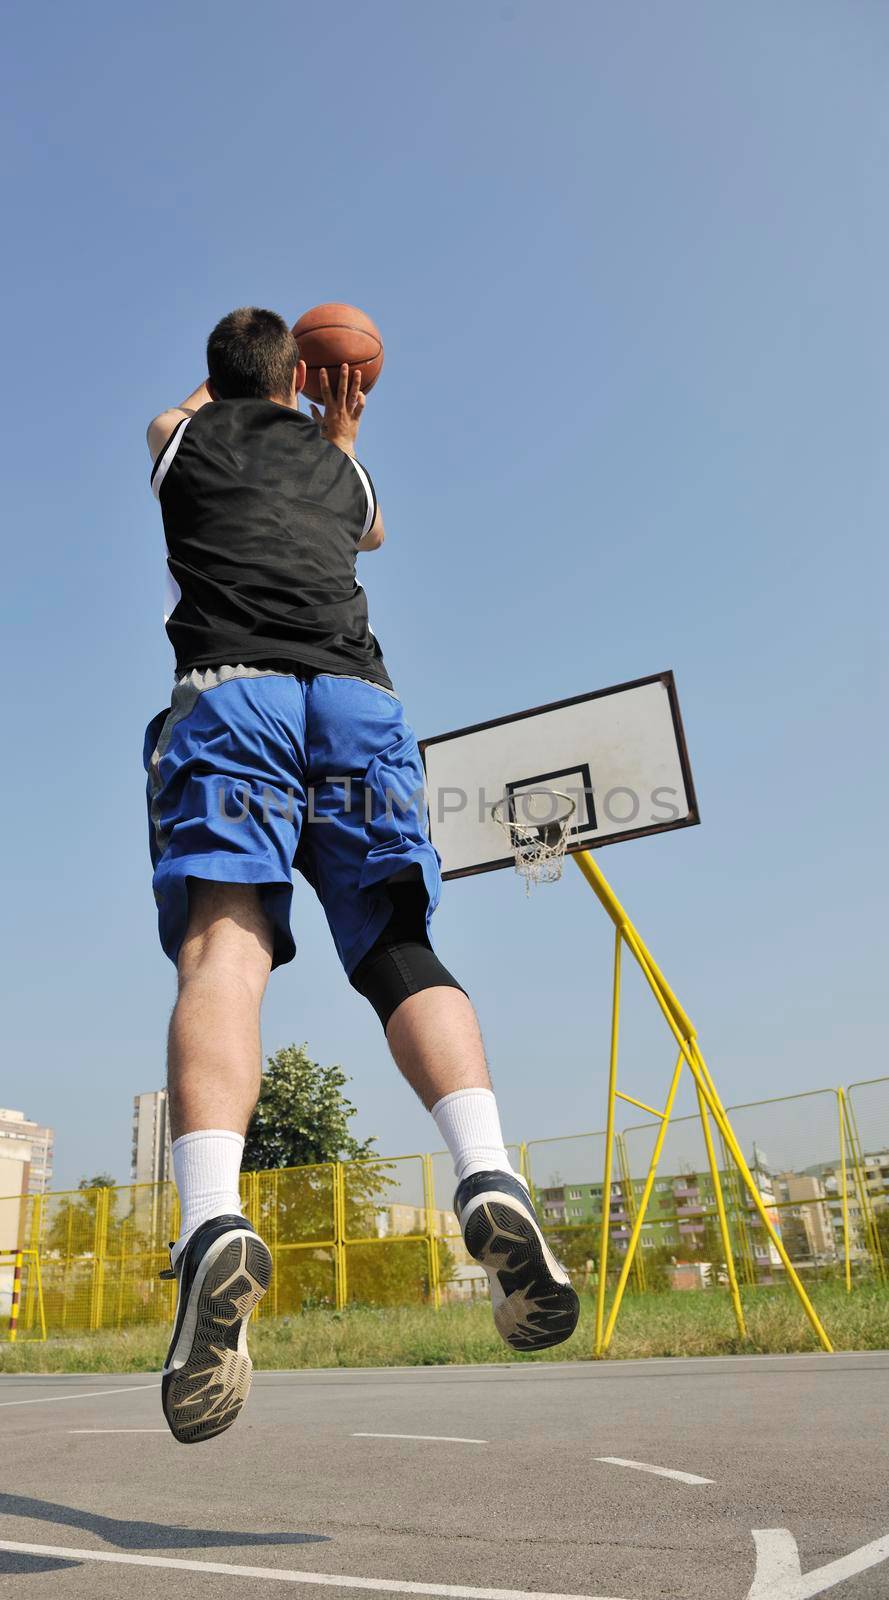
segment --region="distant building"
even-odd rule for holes
[[[31,1151],[29,1143],[20,1136],[9,1137],[0,1133],[0,1250],[7,1251],[17,1249],[21,1241],[21,1233],[24,1223],[25,1198],[29,1176]],[[11,1264],[0,1262],[1,1269]]]
[[[781,1203],[781,1232],[783,1241],[790,1257],[796,1264],[821,1266],[835,1263],[838,1253],[831,1213],[827,1205],[824,1185],[817,1176],[786,1172],[774,1174],[775,1199]]]
[[[841,1163],[836,1161],[819,1163],[804,1169],[804,1174],[820,1181],[825,1194],[825,1203],[831,1219],[837,1253],[843,1253],[843,1176]],[[889,1149],[882,1148],[870,1153],[862,1153],[862,1171],[869,1209],[875,1212],[889,1205]],[[849,1220],[850,1252],[852,1259],[861,1260],[867,1258],[866,1227],[862,1211],[856,1174],[850,1156],[846,1169],[846,1208]]]
[[[27,1119],[23,1112],[9,1109],[0,1109],[0,1139],[8,1144],[10,1153],[14,1153],[17,1145],[21,1147],[22,1158],[27,1168],[20,1191],[32,1195],[42,1194],[47,1191],[52,1174],[54,1139],[54,1130]],[[0,1195],[12,1193],[5,1182],[0,1181]]]
[[[172,1174],[172,1159],[170,1139],[167,1090],[159,1090],[136,1095],[134,1101],[132,1136],[131,1180],[135,1183],[159,1183],[168,1181]]]

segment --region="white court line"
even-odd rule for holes
[[[861,1547],[847,1555],[803,1574],[796,1540],[791,1532],[785,1529],[753,1530],[757,1558],[754,1581],[746,1600],[810,1600],[854,1576],[889,1559],[889,1534]]]
[[[33,1399],[16,1400],[4,1402],[0,1401],[0,1408],[45,1403],[57,1403],[70,1400],[79,1400],[123,1393],[138,1392],[147,1392],[161,1387],[161,1382],[145,1385],[141,1385],[104,1391],[85,1391],[75,1394],[42,1397]]]
[[[715,1481],[682,1471],[622,1458],[610,1457],[594,1458],[600,1462],[633,1469],[661,1476],[694,1485],[703,1485],[710,1484]]]
[[[65,1547],[0,1540],[0,1550],[79,1561],[88,1561],[210,1573],[243,1578],[254,1577],[266,1580],[348,1589],[366,1590],[386,1594],[409,1594],[444,1597],[448,1600],[616,1600],[612,1597],[425,1583],[238,1565],[214,1562],[96,1551],[78,1547]]]
[[[69,1435],[96,1435],[119,1434],[164,1434],[172,1438],[169,1428],[110,1428],[106,1429],[96,1428],[86,1428],[84,1429],[67,1429]]]
[[[454,1442],[484,1445],[490,1441],[482,1439],[453,1436],[430,1436],[401,1433],[365,1432],[354,1432],[352,1438],[373,1438],[426,1441],[431,1442]]]

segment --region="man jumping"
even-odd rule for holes
[[[250,1388],[247,1319],[271,1280],[271,1252],[240,1211],[239,1176],[245,1134],[261,1083],[260,1007],[270,971],[295,956],[289,918],[294,864],[319,895],[346,976],[375,1008],[399,1069],[430,1111],[454,1161],[457,1184],[454,1204],[469,1252],[488,1272],[496,1327],[513,1348],[532,1351],[567,1339],[578,1320],[578,1298],[543,1238],[526,1185],[510,1169],[474,1008],[432,949],[428,928],[440,894],[440,864],[425,827],[422,760],[369,623],[365,593],[356,578],[356,553],[381,547],[385,531],[371,478],[353,454],[365,401],[359,370],[340,369],[335,395],[323,373],[324,412],[298,410],[307,370],[285,320],[269,311],[246,307],[225,317],[209,335],[207,383],[151,423],[152,485],[163,515],[169,577],[166,629],[177,659],[172,703],[148,725],[145,742],[153,881],[162,947],[178,969],[178,996],[169,1028],[168,1075],[173,1161],[183,1220],[170,1260],[178,1288],[175,1324],[162,1380],[163,1412],[176,1439],[190,1444],[219,1434],[235,1420]]]

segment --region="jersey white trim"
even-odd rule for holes
[[[164,609],[164,625],[168,623],[176,607],[181,599],[181,589],[167,564],[165,576]],[[169,551],[166,557],[169,561]]]
[[[186,416],[177,425],[152,470],[151,481],[151,487],[155,497],[159,498],[160,489],[163,481],[177,451],[185,430],[191,418]]]
[[[362,533],[362,537],[368,533],[374,522],[377,507],[375,494],[370,478],[358,461],[350,457],[353,465],[363,485],[368,503],[368,509]]]

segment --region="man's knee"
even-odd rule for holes
[[[392,1015],[405,999],[428,988],[446,986],[463,992],[462,987],[441,962],[431,947],[426,929],[426,895],[422,883],[398,882],[388,886],[393,905],[392,917],[384,930],[350,975],[350,984],[370,1001],[385,1029]]]
[[[180,987],[196,976],[207,978],[217,972],[239,987],[262,994],[270,971],[273,941],[272,928],[262,906],[258,890],[254,885],[231,884],[189,879],[189,919],[178,960]]]

